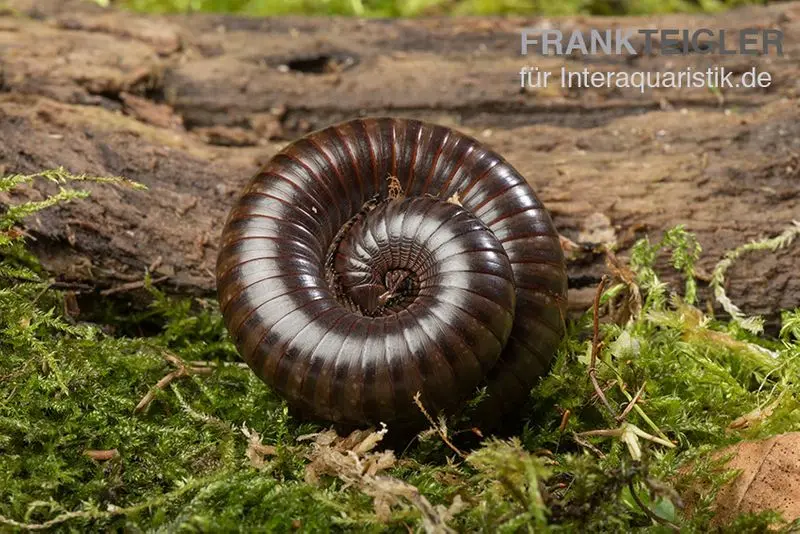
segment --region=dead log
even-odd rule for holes
[[[91,198],[45,211],[25,222],[37,255],[58,280],[99,291],[140,279],[149,265],[172,292],[209,296],[214,290],[213,268],[221,225],[240,188],[262,163],[298,134],[355,116],[389,114],[416,117],[456,127],[491,145],[527,176],[551,211],[561,234],[582,246],[615,239],[623,255],[637,238],[648,234],[654,239],[671,226],[684,223],[705,248],[700,270],[710,271],[724,252],[753,239],[775,235],[800,216],[800,108],[797,101],[800,42],[800,2],[739,9],[715,17],[682,15],[624,19],[560,18],[546,21],[562,29],[601,27],[778,28],[785,32],[783,56],[656,55],[635,58],[519,56],[519,28],[543,24],[539,18],[443,18],[396,21],[298,17],[262,19],[209,15],[148,17],[99,8],[88,1],[12,0],[0,13],[0,172],[31,173],[60,166],[77,173],[121,175],[148,185],[147,193],[90,184]],[[673,71],[719,65],[740,73],[752,68],[770,72],[773,84],[763,89],[571,89],[558,86],[520,91],[518,70],[525,65],[548,69],[619,71]],[[800,280],[793,274],[800,263],[800,247],[744,256],[729,274],[728,295],[748,313],[765,314],[774,320],[780,310],[800,306]],[[589,253],[571,262],[572,304],[576,310],[587,308],[593,286],[605,268],[603,255]],[[41,198],[53,185],[42,182],[18,192],[16,200]]]

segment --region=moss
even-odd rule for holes
[[[453,14],[460,15],[524,14],[565,15],[583,14],[606,15],[667,13],[672,12],[714,12],[740,5],[765,3],[757,0],[565,0],[417,0],[412,2],[396,0],[122,0],[120,4],[137,10],[149,12],[176,12],[197,11],[232,12],[258,16],[294,14],[317,15],[347,15],[387,17]],[[102,5],[109,5],[110,0],[93,0]]]
[[[707,530],[714,491],[732,475],[713,466],[706,453],[732,442],[800,429],[797,395],[800,355],[800,310],[785,311],[779,340],[752,333],[738,324],[707,317],[694,307],[693,272],[700,250],[692,235],[677,227],[657,243],[638,242],[629,266],[620,266],[599,305],[619,320],[601,323],[595,375],[609,406],[600,402],[590,378],[593,342],[592,311],[571,325],[552,369],[519,412],[525,428],[513,439],[486,439],[470,447],[477,437],[468,420],[449,420],[396,453],[379,477],[362,486],[334,470],[311,480],[307,472],[313,446],[297,438],[324,429],[296,419],[281,400],[239,362],[214,302],[172,298],[151,287],[152,305],[148,310],[126,318],[116,317],[117,335],[106,335],[101,325],[77,322],[62,312],[64,295],[55,289],[25,249],[22,233],[16,227],[21,217],[51,203],[13,207],[1,215],[0,304],[0,531],[47,527],[58,532],[108,529],[182,531],[397,531],[429,529],[494,532],[543,531],[627,531],[639,527],[659,531],[674,525],[688,532]],[[652,268],[657,258],[665,253],[687,278],[684,298],[671,294]],[[777,518],[766,514],[739,518],[730,531],[760,531]],[[690,514],[684,512],[677,492],[701,487]],[[37,177],[13,177],[0,180],[1,190]],[[775,408],[764,418],[744,416],[767,404]],[[85,194],[65,188],[57,199],[68,202]],[[154,335],[144,338],[133,335],[145,321]],[[444,435],[467,451],[459,455],[439,436]],[[45,177],[65,183],[73,178],[63,171]],[[380,494],[381,483],[394,484],[394,493]],[[108,187],[130,186],[117,178]],[[694,461],[689,474],[679,468]]]

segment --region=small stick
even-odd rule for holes
[[[567,411],[566,409],[562,415],[562,417],[561,422],[559,426],[559,431],[563,433],[566,428],[567,425],[571,414],[571,412],[568,408]]]
[[[144,288],[146,284],[146,280],[138,280],[140,281],[130,282],[100,291],[100,296],[107,296],[115,294]],[[160,283],[168,279],[168,276],[163,276],[150,281],[154,285]]]
[[[623,411],[620,415],[616,417],[617,421],[620,422],[624,420],[637,403],[641,397],[644,391],[645,387],[645,383],[643,383],[631,401],[627,405]]]
[[[177,368],[160,379],[155,385],[155,387],[150,389],[140,401],[134,409],[134,413],[138,413],[145,409],[154,399],[157,390],[163,390],[172,383],[173,380],[192,374],[209,374],[214,371],[210,367],[196,366],[187,366],[185,362],[178,357],[169,353],[165,353],[164,358]]]
[[[192,360],[191,362],[192,366],[197,367],[236,367],[244,369],[249,369],[248,363],[242,362],[215,361],[204,360]]]
[[[90,285],[81,283],[77,283],[58,281],[53,281],[49,286],[50,289],[61,290],[88,291],[94,288]]]
[[[440,424],[434,421],[434,420],[427,411],[421,401],[421,393],[417,392],[413,399],[415,403],[444,443],[463,459],[467,456],[451,442],[447,436],[446,432],[442,428]]]
[[[578,434],[573,432],[572,435],[574,441],[581,446],[586,448],[596,454],[600,459],[604,459],[606,456],[603,452],[587,441],[584,440],[579,437]]]
[[[148,272],[152,273],[153,272],[159,267],[160,267],[163,262],[163,257],[159,255],[157,258],[155,258],[148,268]]]

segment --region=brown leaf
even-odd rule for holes
[[[266,445],[262,444],[260,435],[243,424],[242,427],[242,432],[248,439],[248,445],[245,454],[253,467],[260,469],[266,465],[265,456],[274,456],[277,452],[276,448],[271,445]]]
[[[721,450],[714,454],[715,459],[723,459],[728,456],[732,456],[723,468],[741,472],[720,490],[713,506],[716,513],[712,521],[713,527],[728,524],[742,513],[755,513],[772,510],[782,514],[784,520],[790,522],[800,517],[800,486],[797,482],[800,478],[800,431],[778,435],[759,441],[745,441]],[[691,492],[701,494],[706,490],[694,487]],[[683,471],[691,470],[691,465]]]
[[[367,430],[356,430],[346,437],[340,437],[332,430],[297,438],[303,441],[314,439],[309,457],[310,461],[306,468],[305,479],[308,483],[318,483],[321,475],[336,476],[348,486],[354,487],[373,498],[373,504],[376,515],[382,521],[388,521],[391,517],[392,507],[408,503],[422,514],[423,527],[427,533],[446,534],[456,532],[446,524],[450,519],[464,508],[460,498],[456,497],[449,508],[440,505],[435,507],[419,491],[415,486],[396,478],[379,474],[396,465],[396,459],[393,451],[388,450],[372,452],[387,432],[385,426],[381,431]]]

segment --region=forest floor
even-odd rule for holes
[[[724,477],[707,466],[693,469],[701,482],[687,480],[685,466],[713,463],[705,453],[750,438],[766,438],[776,451],[800,428],[796,419],[799,343],[800,249],[792,240],[800,214],[799,2],[744,8],[720,14],[606,19],[588,17],[379,20],[298,17],[261,19],[216,15],[146,16],[117,11],[78,1],[13,0],[0,3],[0,177],[0,205],[29,207],[7,211],[3,221],[2,360],[0,374],[0,528],[185,528],[336,529],[515,530],[524,526],[607,529],[657,525],[702,530],[726,515],[711,503]],[[356,436],[344,443],[323,433],[302,442],[296,438],[325,428],[297,421],[273,394],[240,365],[215,308],[213,270],[221,224],[240,189],[263,162],[299,135],[349,117],[386,114],[409,116],[456,127],[493,147],[529,179],[565,239],[570,279],[571,329],[552,372],[521,411],[517,440],[474,444],[475,432],[454,420],[396,458],[370,448],[379,435]],[[616,25],[631,27],[779,28],[784,32],[784,56],[663,55],[586,57],[519,56],[519,28],[546,25],[566,31]],[[754,69],[771,73],[769,88],[636,89],[519,88],[519,71],[523,66],[608,72],[667,71],[724,66],[738,75]],[[64,192],[53,206],[35,205],[81,174],[123,177],[145,186],[81,181],[88,199]],[[604,273],[613,279],[598,308],[606,315],[593,344],[592,303]],[[588,376],[593,349],[601,362],[595,371],[612,408],[603,408]],[[469,436],[467,453],[447,446],[454,431]],[[769,517],[746,517],[734,528],[760,528]],[[774,469],[790,472],[798,461],[790,458]],[[745,512],[752,494],[733,498]],[[32,175],[63,167],[67,172],[37,178]],[[746,317],[763,316],[764,330]]]

